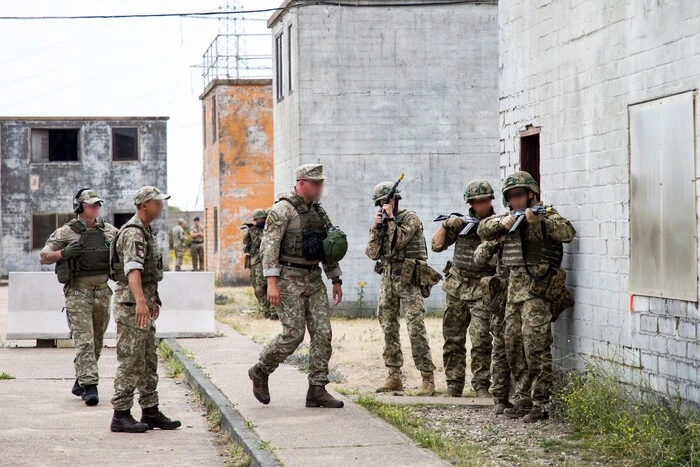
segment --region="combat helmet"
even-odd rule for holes
[[[387,182],[382,182],[375,186],[373,190],[373,200],[376,206],[379,206],[381,200],[386,198],[389,194],[394,185],[394,182],[386,181]],[[397,187],[395,194],[395,199],[401,199],[400,191]]]
[[[263,218],[267,218],[267,212],[263,209],[255,209],[257,210],[253,211],[252,218],[254,219]]]
[[[467,186],[464,193],[464,199],[466,203],[468,203],[473,200],[487,198],[491,199],[495,199],[494,192],[493,188],[487,180],[483,180],[475,180],[470,182]]]
[[[539,186],[536,180],[528,172],[522,171],[518,171],[508,176],[505,180],[502,187],[503,201],[504,207],[509,205],[505,194],[512,189],[519,188],[524,188],[536,194],[540,194]]]

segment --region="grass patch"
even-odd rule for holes
[[[1,373],[0,374],[0,380],[11,380],[15,379],[15,377],[9,373],[3,372]]]
[[[226,457],[226,465],[230,467],[248,467],[250,464],[250,458],[245,452],[243,448],[239,445],[232,442],[228,442],[224,448],[224,454]]]
[[[484,466],[478,447],[462,443],[455,442],[442,434],[440,430],[429,426],[423,418],[414,413],[410,407],[393,404],[382,403],[372,396],[362,395],[357,398],[356,402],[370,412],[378,416],[394,426],[414,441],[418,446],[430,449],[443,459],[457,466]]]
[[[158,346],[158,352],[160,359],[164,362],[166,369],[166,376],[169,378],[177,378],[184,374],[185,369],[181,362],[176,358],[172,349],[163,341],[161,341]],[[191,354],[187,357],[191,359]]]
[[[700,466],[700,415],[691,410],[683,412],[680,399],[670,400],[653,391],[648,385],[632,386],[622,383],[622,379],[615,367],[607,366],[594,362],[588,362],[584,372],[571,372],[556,396],[554,402],[559,416],[568,422],[576,433],[584,437],[584,442],[609,455],[629,459],[632,465],[645,466]]]

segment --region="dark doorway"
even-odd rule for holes
[[[520,132],[520,169],[529,173],[530,173],[541,187],[540,174],[540,127],[532,127]]]

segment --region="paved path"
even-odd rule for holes
[[[271,403],[267,406],[259,403],[252,395],[252,385],[247,374],[248,368],[257,361],[261,346],[240,335],[226,326],[222,326],[223,337],[212,339],[176,339],[182,347],[192,352],[195,360],[211,378],[212,382],[223,392],[245,419],[253,423],[258,434],[264,441],[269,441],[276,455],[285,466],[306,466],[310,465],[327,466],[439,466],[448,465],[429,450],[417,447],[412,441],[390,425],[374,417],[347,398],[336,395],[344,400],[346,405],[344,409],[311,409],[303,407],[308,386],[307,377],[292,366],[283,364],[270,378]]]

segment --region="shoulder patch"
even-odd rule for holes
[[[139,241],[135,240],[134,242],[134,246],[136,251],[137,256],[141,258],[145,258],[145,247],[144,242]]]

